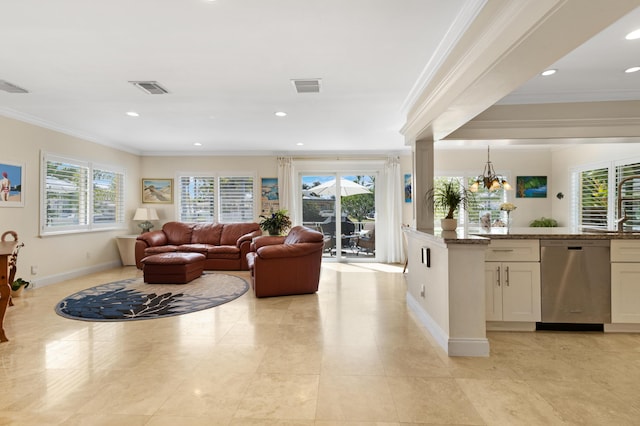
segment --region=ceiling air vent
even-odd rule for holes
[[[4,80],[0,80],[0,90],[10,93],[29,93],[27,90],[8,82]]]
[[[157,81],[130,81],[130,83],[137,87],[141,90],[148,94],[155,94],[153,95],[161,94],[165,94],[169,92],[161,86]]]
[[[320,93],[320,79],[291,79],[297,93]]]

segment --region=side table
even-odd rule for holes
[[[135,247],[136,239],[139,235],[122,235],[116,237],[116,240],[120,255],[123,266],[135,265]]]

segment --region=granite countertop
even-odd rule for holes
[[[446,244],[488,244],[491,239],[536,239],[540,240],[549,239],[563,239],[567,240],[576,239],[609,240],[614,239],[636,239],[640,240],[640,232],[624,232],[620,233],[613,231],[598,231],[588,232],[564,227],[548,228],[541,228],[523,227],[521,228],[513,228],[507,233],[507,228],[492,228],[490,232],[478,231],[470,232],[466,233],[461,229],[454,231],[429,232],[417,231],[423,234],[435,237]]]
[[[587,239],[640,239],[640,232],[593,231],[591,232],[563,227],[549,228],[521,227],[523,228],[513,228],[507,233],[506,228],[495,228],[488,232],[475,232],[471,234],[486,237],[492,239]]]

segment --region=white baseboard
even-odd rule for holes
[[[486,321],[486,327],[487,331],[536,331],[536,322],[513,322],[491,321]]]
[[[33,288],[37,288],[75,278],[92,273],[98,272],[122,266],[120,260],[111,262],[95,265],[66,272],[59,274],[52,275],[44,277],[35,278],[31,280],[34,284]]]
[[[416,299],[407,291],[406,299],[408,306],[416,316],[418,320],[427,330],[433,337],[439,346],[446,352],[448,356],[460,356],[483,357],[489,356],[490,349],[488,339],[484,338],[451,338],[431,317],[420,305]]]
[[[636,333],[640,332],[640,324],[628,323],[618,323],[616,324],[604,324],[604,332]]]
[[[488,339],[484,338],[451,338],[449,341],[448,355],[453,356],[487,357],[489,356],[490,350]]]

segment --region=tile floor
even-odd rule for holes
[[[11,342],[0,344],[0,424],[31,425],[429,425],[640,425],[640,335],[549,332],[522,333],[490,332],[491,357],[487,358],[447,358],[407,310],[402,267],[376,264],[324,264],[319,294],[256,300],[250,292],[232,302],[210,310],[166,319],[129,322],[97,323],[68,320],[54,314],[53,306],[66,295],[87,287],[141,274],[131,266],[26,291],[9,311],[4,325]]]

